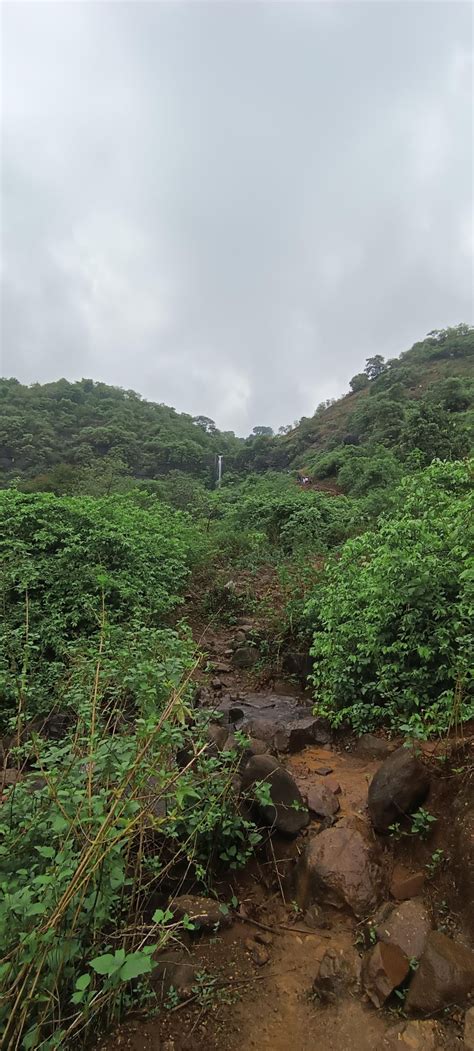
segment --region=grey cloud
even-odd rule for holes
[[[472,195],[470,38],[472,13],[467,3],[22,4],[4,4],[2,174],[3,230],[2,371],[27,382],[85,375],[139,390],[145,397],[170,403],[180,410],[211,415],[221,427],[247,433],[256,422],[278,425],[312,413],[318,401],[346,390],[348,379],[371,353],[394,355],[432,328],[472,319],[472,258],[467,230]]]

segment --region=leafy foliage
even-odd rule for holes
[[[336,726],[346,721],[359,732],[381,723],[423,735],[446,729],[454,719],[466,718],[474,712],[470,699],[469,655],[472,644],[472,586],[474,571],[469,555],[468,529],[472,507],[469,470],[465,464],[434,464],[423,472],[405,480],[396,493],[390,514],[381,515],[377,528],[345,543],[339,559],[328,563],[321,586],[307,605],[307,614],[316,629],[312,651],[315,661],[313,676],[317,709],[326,712]]]

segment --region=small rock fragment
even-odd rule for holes
[[[265,946],[271,946],[273,943],[273,937],[270,931],[260,930],[256,932],[254,937],[256,941]]]
[[[180,919],[187,915],[197,931],[210,931],[218,927],[223,928],[232,926],[232,916],[228,908],[214,899],[190,895],[181,895],[170,902],[170,908],[175,918]]]
[[[404,900],[416,897],[422,893],[425,881],[425,874],[421,870],[413,873],[401,867],[399,867],[394,870],[390,887],[390,892],[393,897],[399,900]]]

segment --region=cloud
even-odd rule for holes
[[[279,425],[312,413],[319,400],[341,393],[369,354],[395,355],[433,328],[472,318],[472,246],[466,233],[472,202],[470,55],[471,10],[465,3],[70,4],[3,4],[2,250],[2,371],[28,382],[86,375],[140,391],[145,397],[170,403],[180,410],[211,415],[221,427],[247,434],[255,424]]]

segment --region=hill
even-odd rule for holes
[[[0,379],[0,475],[4,486],[16,480],[29,489],[60,492],[76,491],[79,478],[85,491],[96,488],[98,478],[107,491],[127,480],[152,481],[183,473],[211,488],[214,483],[217,454],[224,454],[227,481],[231,482],[251,472],[302,470],[316,480],[330,479],[346,491],[367,489],[399,480],[401,465],[416,454],[418,467],[437,457],[450,460],[468,452],[474,390],[473,373],[474,327],[463,325],[432,333],[398,358],[385,362],[380,355],[368,359],[364,371],[352,377],[349,393],[340,399],[320,404],[311,418],[303,418],[295,429],[281,428],[277,436],[267,427],[257,427],[246,440],[218,430],[212,420],[204,416],[192,417],[163,404],[148,402],[135,392],[87,379],[72,383],[62,379],[50,384],[25,386],[14,379]]]

